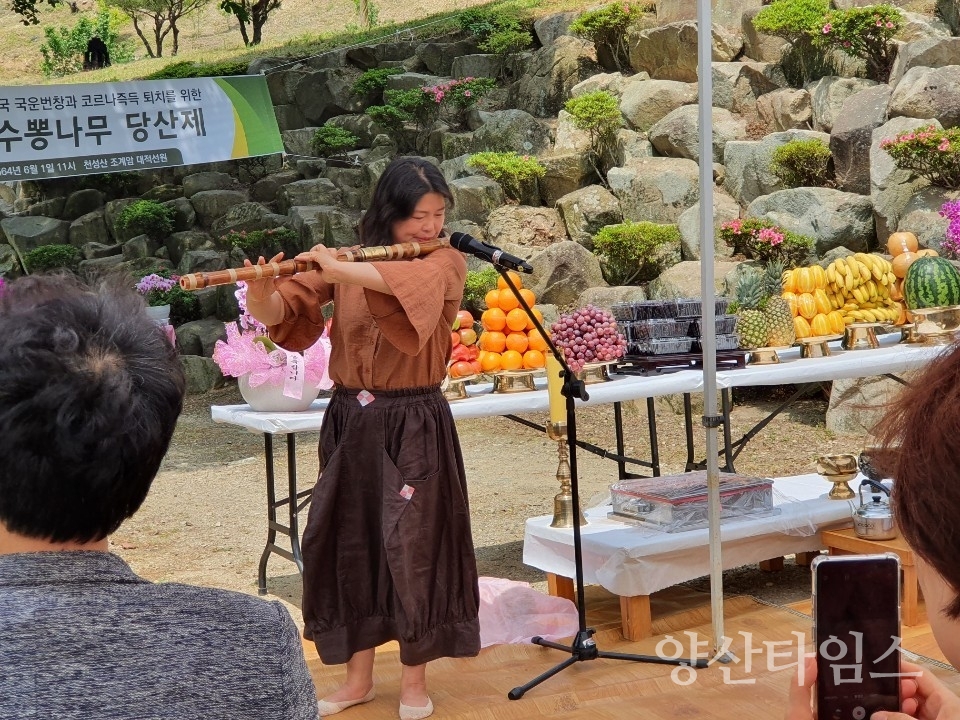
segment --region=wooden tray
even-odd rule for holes
[[[670,355],[627,355],[615,365],[614,372],[623,374],[644,375],[665,374],[690,369],[703,369],[703,354],[690,352]],[[743,350],[716,351],[717,370],[727,370],[745,368],[747,364],[748,352]]]

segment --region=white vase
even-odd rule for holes
[[[147,306],[146,310],[148,316],[155,322],[160,325],[169,325],[170,305],[163,305],[159,306]]]
[[[265,412],[295,412],[307,410],[311,404],[319,396],[319,388],[314,388],[304,385],[302,398],[300,400],[283,395],[283,384],[265,383],[256,387],[250,387],[248,379],[248,375],[238,377],[238,386],[242,396],[253,410]]]

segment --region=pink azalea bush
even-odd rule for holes
[[[236,377],[247,376],[250,387],[257,387],[264,384],[283,385],[286,374],[286,351],[274,344],[268,337],[266,327],[249,314],[246,305],[246,283],[239,282],[236,294],[241,313],[238,321],[225,323],[227,340],[216,342],[213,358],[225,375]],[[333,384],[328,374],[330,343],[326,329],[320,339],[303,353],[305,372],[304,387],[317,387],[328,390]]]
[[[938,129],[934,124],[929,126],[906,132],[891,138],[881,140],[880,147],[892,157],[897,166],[929,180],[931,184],[951,189],[960,189],[960,128]]]
[[[804,264],[813,249],[814,242],[811,238],[788,231],[768,220],[757,218],[743,218],[723,223],[719,228],[718,237],[732,247],[734,253],[758,260],[765,263],[775,259],[783,260],[789,267]]]

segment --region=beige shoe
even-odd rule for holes
[[[359,699],[334,702],[323,700],[318,700],[319,715],[323,717],[336,714],[350,707],[372,701],[376,696],[375,691],[372,687],[369,692]]]
[[[399,716],[400,720],[422,720],[433,714],[434,708],[432,701],[428,696],[427,705],[422,707],[405,705],[401,702],[399,708]]]

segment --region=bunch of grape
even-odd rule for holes
[[[573,371],[579,371],[587,363],[612,361],[624,356],[627,341],[619,331],[615,320],[609,312],[592,305],[588,305],[570,313],[563,314],[551,327],[551,336],[555,344],[564,352],[565,360]]]

